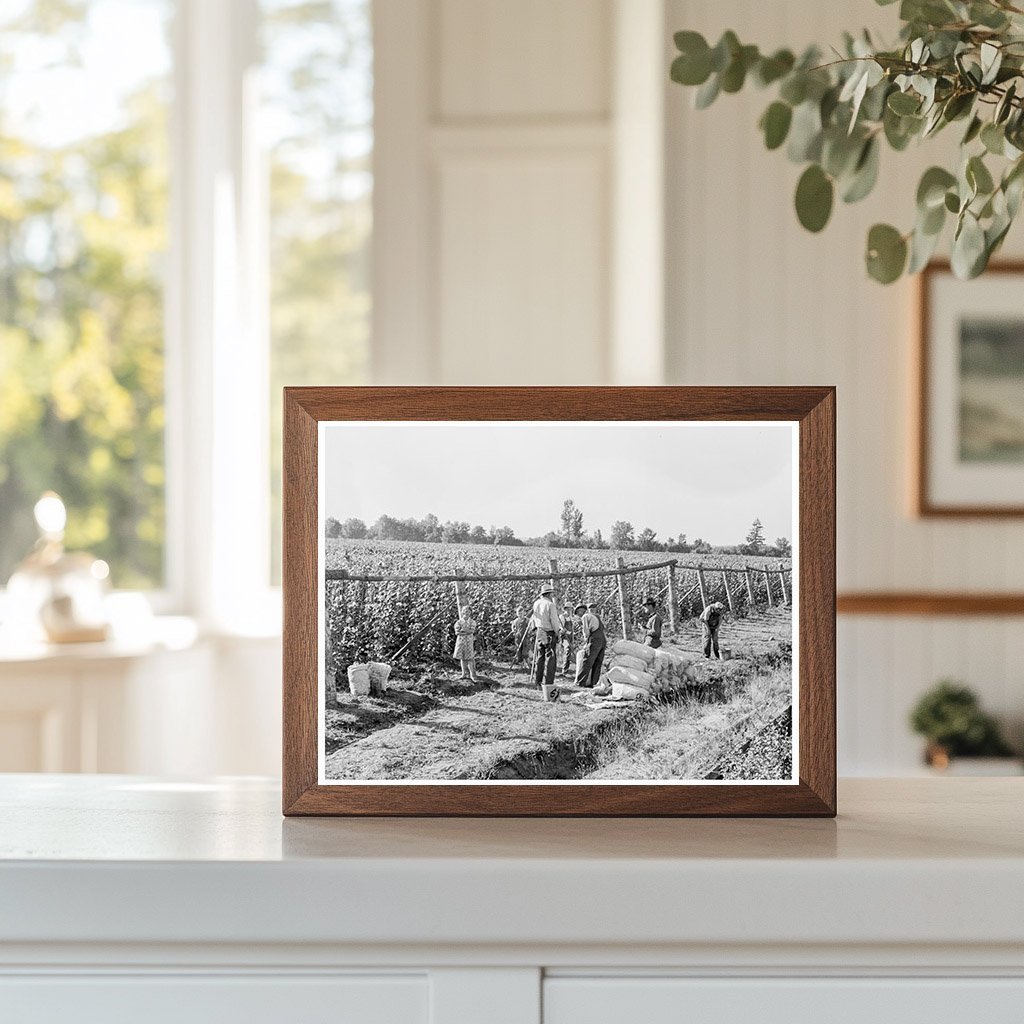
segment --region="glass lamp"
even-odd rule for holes
[[[63,539],[67,516],[63,500],[54,492],[45,492],[34,506],[34,514],[40,535],[33,549],[19,565],[8,583],[9,629],[17,624],[24,640],[44,639],[54,643],[85,643],[107,640],[109,633],[109,625],[104,604],[109,588],[107,563],[83,552],[69,553],[64,551]]]

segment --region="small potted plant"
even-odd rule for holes
[[[957,769],[971,767],[965,774],[1020,774],[1019,761],[1005,740],[996,721],[981,709],[978,698],[972,690],[951,680],[943,680],[922,696],[911,715],[910,723],[914,731],[926,738],[925,762],[938,771],[949,771],[957,759]],[[986,759],[984,764],[976,760],[968,767],[961,763],[965,759]]]

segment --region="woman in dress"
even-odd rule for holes
[[[474,637],[478,624],[471,616],[471,610],[468,603],[462,606],[459,619],[454,623],[454,629],[456,636],[453,657],[460,661],[462,676],[476,682],[475,665]]]

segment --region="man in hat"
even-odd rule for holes
[[[662,646],[662,635],[663,621],[657,609],[657,603],[653,597],[649,597],[644,601],[645,614],[649,615],[645,628],[645,643],[652,648],[658,648]]]
[[[699,616],[701,626],[704,657],[711,659],[713,650],[715,658],[721,658],[718,637],[719,628],[725,609],[724,605],[716,601],[708,605]]]
[[[540,595],[533,605],[533,624],[536,628],[537,656],[535,670],[535,682],[540,688],[545,701],[557,700],[559,691],[553,684],[557,668],[557,656],[559,640],[564,631],[554,599],[554,588],[549,583],[541,587]]]
[[[585,659],[577,672],[575,683],[577,687],[593,688],[599,680],[606,648],[606,636],[603,623],[598,614],[598,603],[586,605],[581,603],[574,608],[574,613],[580,617],[580,627],[583,643],[582,649]]]

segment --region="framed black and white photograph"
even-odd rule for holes
[[[983,278],[963,281],[955,277],[947,264],[937,263],[925,268],[920,283],[917,479],[917,512],[924,516],[1024,516],[1024,311],[1020,298],[1024,277],[1024,264],[992,264]]]
[[[286,813],[539,814],[832,813],[828,779],[834,776],[834,584],[831,426],[811,438],[807,420],[832,411],[829,389],[289,389],[286,396],[285,673]],[[807,490],[807,471],[825,476],[825,490]],[[298,766],[303,790],[289,799]]]

